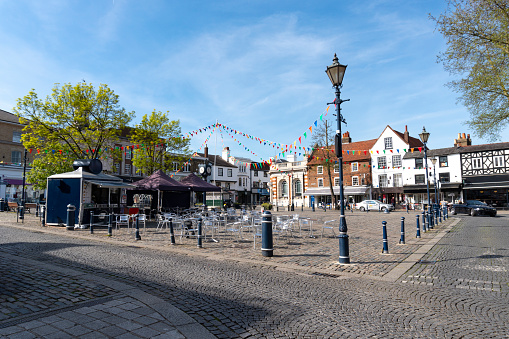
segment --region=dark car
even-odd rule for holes
[[[497,212],[495,208],[484,203],[480,201],[474,200],[466,200],[466,202],[462,204],[453,204],[450,208],[450,213],[454,215],[458,213],[470,214],[472,216],[483,215],[487,215],[495,217]]]

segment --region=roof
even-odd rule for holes
[[[191,188],[192,191],[203,192],[217,191],[221,191],[221,188],[215,185],[209,183],[200,178],[193,173],[191,173],[186,177],[181,180],[180,183]]]
[[[373,147],[377,140],[378,139],[372,139],[370,140],[354,142],[346,144],[342,144],[343,153],[343,162],[364,161],[369,161],[371,157],[369,150]],[[321,147],[320,149],[316,149],[311,153],[311,157],[319,157],[327,151]],[[335,153],[335,147],[331,145],[328,149],[331,154],[331,159],[337,160]],[[322,162],[316,159],[311,159],[308,163],[309,165],[318,164]]]
[[[216,166],[223,167],[227,167],[236,168],[238,167],[226,161],[220,156],[218,155],[216,156],[212,154],[209,154],[208,156],[209,162],[210,162]],[[198,156],[202,157],[206,156],[202,153],[197,153]]]
[[[424,146],[422,142],[419,139],[409,136],[409,140],[408,143],[410,148],[422,147]],[[395,134],[403,140],[404,140],[404,133],[402,133],[393,129],[388,125],[389,128],[391,128]]]
[[[440,156],[445,155],[460,154],[476,152],[495,150],[509,149],[509,142],[500,142],[502,143],[497,143],[478,145],[464,146],[443,148],[439,149],[431,149],[427,151],[428,157]],[[415,152],[413,153],[407,152],[404,157],[404,159],[419,158],[424,157],[424,152]]]
[[[20,124],[19,119],[19,117],[14,114],[8,112],[1,109],[0,110],[0,120]]]
[[[133,183],[138,189],[159,190],[166,191],[189,191],[190,188],[171,178],[167,175],[161,170],[158,170],[148,177]]]

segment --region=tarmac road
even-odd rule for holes
[[[128,244],[114,244],[0,226],[0,251],[2,272],[0,334],[6,338],[53,337],[151,337],[200,338],[210,335],[222,338],[341,338],[347,337],[408,338],[496,338],[509,337],[509,248],[508,215],[503,215],[496,218],[464,217],[415,265],[394,282],[336,272],[311,274],[281,266],[200,256],[165,251]],[[163,301],[192,318],[184,325],[170,320],[177,312],[158,312],[169,321],[164,328],[153,326],[153,332],[147,331],[151,324],[140,327],[137,318],[121,326],[124,331],[114,332],[112,326],[98,326],[98,321],[106,320],[107,309],[102,313],[89,313],[95,304],[102,305],[116,301],[135,307],[142,300]],[[73,332],[62,324],[61,312],[56,310],[57,305],[69,308],[67,321],[74,321]],[[95,315],[96,320],[92,326],[89,318],[75,318],[80,309],[83,314]],[[183,326],[193,326],[195,332],[187,331]]]

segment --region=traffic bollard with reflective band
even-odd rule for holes
[[[39,207],[40,207],[38,203],[36,205],[36,211],[35,216],[38,217],[39,217]]]
[[[438,225],[438,217],[439,211],[437,210],[435,210],[434,217],[435,217],[434,221],[434,225]]]
[[[416,233],[416,238],[420,238],[421,237],[420,232],[419,217],[421,216],[417,215],[416,216],[416,224],[417,228]]]
[[[24,221],[24,206],[22,205],[18,207],[19,217],[19,219],[21,219],[23,223]]]
[[[425,213],[423,210],[422,215],[422,224],[423,232],[426,232],[427,231],[426,226],[426,222]]]
[[[45,223],[45,207],[43,204],[42,209],[42,215],[41,226],[45,227],[46,226]]]
[[[112,235],[112,222],[113,216],[110,212],[108,219],[108,232],[107,236],[111,237]]]
[[[175,245],[175,238],[173,225],[172,218],[169,218],[170,237],[170,243],[171,245]]]
[[[197,242],[197,246],[198,248],[202,248],[202,220],[201,216],[198,220],[198,229]]]
[[[267,257],[273,257],[273,245],[272,222],[272,214],[268,211],[264,211],[262,218],[262,244],[261,246],[262,256]]]
[[[387,223],[386,221],[382,221],[383,241],[383,249],[382,253],[384,254],[388,254],[389,252],[388,246],[387,233],[387,229],[386,227]]]
[[[136,217],[136,221],[135,226],[136,227],[135,232],[135,240],[141,240],[141,238],[139,228],[139,215],[134,216]]]
[[[401,244],[405,244],[405,227],[404,223],[405,217],[401,217],[401,234],[399,243]]]
[[[90,214],[90,234],[93,234],[93,228],[94,228],[93,224],[93,220],[94,214],[93,216],[93,211],[91,211]]]
[[[68,204],[67,207],[67,219],[66,226],[67,230],[74,230],[75,224],[75,206],[70,204]]]

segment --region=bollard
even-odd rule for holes
[[[169,219],[170,235],[170,243],[171,245],[175,245],[175,238],[173,224],[171,216]]]
[[[135,240],[141,240],[141,238],[139,228],[139,216],[138,214],[134,217],[136,217],[135,230]]]
[[[108,219],[108,232],[107,236],[111,237],[112,235],[112,224],[113,216],[110,212]]]
[[[262,216],[262,247],[261,245],[262,256],[267,257],[273,257],[273,245],[272,222],[272,216],[269,211],[265,211]]]
[[[202,248],[202,219],[203,218],[199,217],[198,222],[198,227],[197,242],[197,246],[198,248]]]
[[[67,219],[66,226],[67,230],[74,230],[75,222],[75,206],[70,204],[68,204],[67,207]]]
[[[287,206],[288,211],[290,211],[290,205]]]
[[[440,208],[438,209],[439,217],[439,222],[442,223],[442,220],[443,208],[438,207]]]
[[[422,224],[423,232],[426,232],[427,231],[426,226],[425,212],[423,210],[422,215]]]
[[[38,217],[39,217],[39,203],[37,203],[36,206],[36,211],[35,216]]]
[[[42,222],[41,226],[44,227],[45,227],[45,205],[43,205],[42,208],[42,219],[41,224]]]
[[[24,204],[23,204],[18,207],[19,213],[19,219],[21,219],[24,224]]]
[[[93,211],[91,211],[90,214],[90,234],[93,234]]]
[[[407,202],[406,207],[406,213],[409,214],[409,205]]]
[[[279,205],[276,205],[276,211],[279,211]]]
[[[436,210],[435,208],[434,213],[435,211],[434,216],[434,225],[438,225],[438,216],[439,212],[437,208]]]
[[[294,211],[295,210],[294,205],[294,204],[292,201],[291,207],[291,211]]]
[[[401,217],[401,234],[399,243],[401,244],[405,244],[405,227],[404,223],[405,217]]]
[[[316,204],[312,203],[312,212],[315,212],[315,205]]]
[[[301,207],[301,211],[303,211],[304,203],[302,203]]]
[[[389,252],[388,246],[387,233],[387,229],[386,227],[387,223],[386,221],[382,221],[382,225],[383,225],[382,229],[383,233],[383,249],[382,253],[384,254],[388,254]]]
[[[416,223],[417,229],[416,234],[416,238],[420,238],[421,237],[420,232],[419,217],[419,215],[416,215]]]

